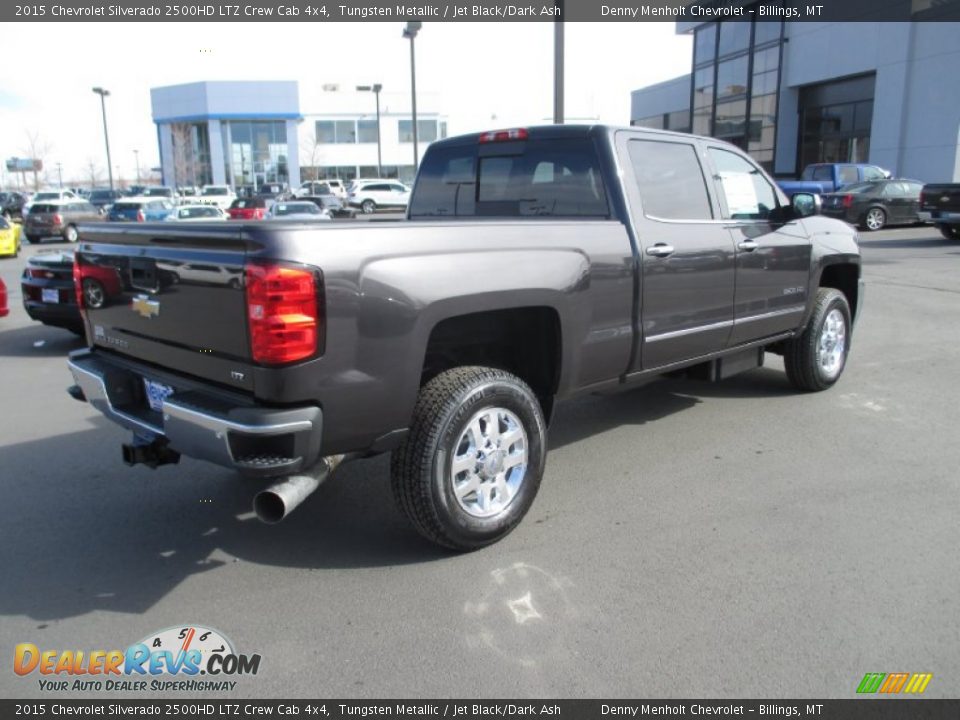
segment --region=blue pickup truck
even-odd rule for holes
[[[864,164],[838,163],[820,163],[808,165],[804,170],[799,180],[781,180],[776,183],[791,198],[798,193],[804,193],[823,194],[837,191],[848,185],[866,181],[879,180],[891,177],[891,173],[877,166]]]

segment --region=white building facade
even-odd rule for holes
[[[868,162],[887,168],[897,175],[929,182],[960,182],[960,75],[952,70],[960,65],[960,22],[837,22],[766,22],[677,23],[677,32],[694,34],[694,54],[691,74],[631,93],[631,124],[678,130],[722,138],[745,149],[768,170],[782,176],[794,176],[811,162]]]

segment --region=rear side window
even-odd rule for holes
[[[30,209],[30,214],[52,213],[57,212],[60,208],[60,206],[51,204],[41,203],[34,203]]]
[[[856,167],[852,166],[841,166],[839,169],[839,173],[840,179],[843,184],[855,183],[859,181],[859,175]]]
[[[629,152],[645,215],[659,219],[702,220],[713,217],[705,179],[694,146],[686,143],[644,140],[632,140],[629,144]]]
[[[562,217],[609,217],[609,209],[595,149],[590,139],[529,140],[519,154],[515,144],[505,144],[501,155],[493,145],[484,146],[484,152],[478,158],[478,146],[443,147],[429,152],[420,170],[410,210],[411,217],[450,216],[514,217],[523,216]]]

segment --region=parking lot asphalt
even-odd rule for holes
[[[927,698],[960,695],[960,457],[957,373],[960,366],[960,245],[923,226],[862,235],[867,294],[846,372],[836,387],[821,394],[798,394],[787,384],[779,358],[767,355],[767,366],[718,384],[669,379],[612,396],[579,398],[560,406],[550,434],[551,449],[540,494],[523,525],[501,543],[469,555],[437,551],[406,526],[390,497],[386,456],[347,464],[283,524],[265,527],[250,512],[256,483],[191,459],[156,471],[126,468],[119,457],[125,434],[63,391],[71,383],[64,356],[83,343],[69,333],[30,322],[21,305],[18,278],[32,245],[17,259],[0,260],[0,273],[10,289],[11,315],[0,321],[0,513],[0,696],[41,697],[37,673],[21,679],[10,670],[14,644],[29,641],[44,649],[122,649],[161,628],[196,623],[222,630],[239,651],[263,656],[259,674],[240,678],[232,697],[589,697],[852,697],[865,672],[931,672]],[[48,697],[107,697],[101,693],[47,693]]]

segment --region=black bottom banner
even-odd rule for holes
[[[458,719],[527,718],[531,717],[570,720],[600,720],[607,718],[685,717],[724,718],[734,717],[765,718],[815,717],[840,720],[877,719],[960,719],[960,699],[872,698],[835,700],[486,700],[378,700],[374,701],[316,700],[215,700],[211,701],[155,700],[83,700],[75,699],[32,701],[0,700],[0,718],[109,717],[207,718],[232,717],[315,717],[333,720],[352,720],[379,716]]]

